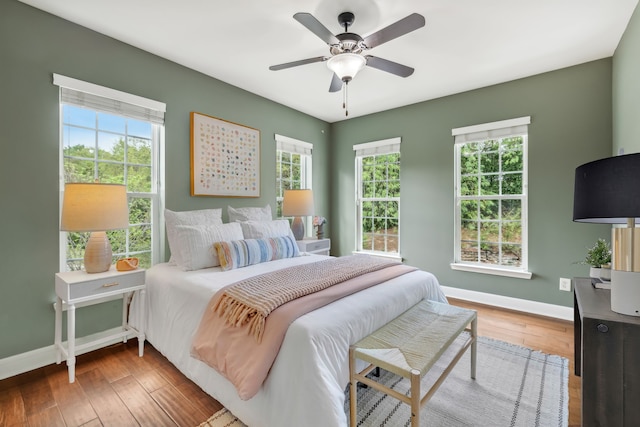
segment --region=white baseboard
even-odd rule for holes
[[[574,321],[574,308],[526,300],[515,298],[480,292],[444,286],[441,286],[446,296],[454,298],[514,310],[565,320]]]
[[[0,380],[5,379],[23,373],[45,366],[56,363],[56,351],[54,345],[49,346],[37,349],[24,353],[8,357],[0,360]],[[76,339],[77,346],[115,334],[123,330],[120,326],[112,329]],[[76,353],[81,354],[119,342],[123,339],[115,338],[107,343],[97,344],[94,346],[90,346]],[[64,359],[61,363],[67,363]]]

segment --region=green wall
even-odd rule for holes
[[[313,183],[316,206],[319,212],[329,212],[329,179],[321,166],[329,163],[329,124],[209,77],[13,0],[3,0],[0,4],[0,175],[2,206],[0,213],[0,234],[2,241],[0,270],[0,359],[50,345],[53,341],[54,272],[59,271],[59,121],[58,88],[51,83],[53,72],[167,103],[166,124],[166,208],[178,210],[233,206],[263,206],[268,203],[275,209],[275,133],[314,143],[314,172]],[[192,110],[259,129],[261,133],[261,197],[256,199],[190,197],[190,143],[189,114]],[[79,309],[77,321],[79,336],[118,325],[121,307],[118,301]]]
[[[181,210],[215,207],[275,204],[275,153],[274,132],[314,143],[313,185],[317,210],[328,217],[334,254],[349,254],[354,245],[353,144],[398,136],[402,137],[402,253],[408,263],[434,272],[444,285],[570,306],[571,294],[558,292],[558,278],[586,274],[586,267],[572,264],[584,257],[585,247],[601,236],[608,237],[608,227],[571,222],[574,167],[612,153],[612,130],[633,134],[638,100],[615,103],[625,123],[612,125],[612,67],[615,92],[637,89],[638,60],[631,52],[639,50],[637,12],[616,57],[533,77],[329,125],[311,117],[12,0],[0,1],[0,177],[2,250],[0,262],[0,359],[53,344],[53,277],[59,266],[59,127],[58,88],[51,83],[54,72],[166,103],[166,208]],[[530,268],[534,274],[532,281],[452,271],[449,267],[453,254],[453,147],[451,128],[516,117],[532,115],[529,146],[530,222]],[[196,111],[261,129],[261,197],[256,199],[202,198],[189,196],[189,112]],[[78,310],[79,335],[118,325],[121,305],[110,303]]]
[[[615,52],[613,59],[613,155],[619,154],[621,149],[627,154],[640,152],[640,25],[640,8],[636,8],[628,26]]]
[[[339,243],[331,244],[338,254],[344,255],[353,250],[355,237],[354,202],[354,144],[401,136],[401,254],[407,263],[434,273],[443,285],[571,307],[573,300],[572,293],[558,291],[559,278],[588,274],[587,266],[573,264],[584,258],[586,247],[592,245],[598,237],[608,237],[608,226],[572,223],[574,170],[581,163],[608,156],[611,152],[611,58],[527,78],[337,123],[332,126],[333,159],[337,170],[332,188],[332,236],[339,236]],[[454,201],[454,149],[451,129],[459,127],[513,118],[531,115],[529,134],[529,269],[534,273],[531,280],[518,279],[451,270],[450,265],[453,259]]]

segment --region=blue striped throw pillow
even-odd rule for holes
[[[283,236],[271,238],[238,240],[226,242],[218,242],[214,243],[214,249],[217,255],[221,267],[224,271],[279,259],[299,256],[299,252],[298,247],[294,239],[290,236]]]

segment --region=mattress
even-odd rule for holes
[[[290,325],[279,353],[260,391],[249,400],[241,400],[233,385],[208,365],[190,356],[191,342],[207,304],[215,292],[225,286],[251,276],[327,258],[321,255],[306,255],[298,257],[283,259],[224,272],[218,267],[186,272],[175,266],[164,263],[153,266],[146,273],[146,336],[149,342],[183,373],[250,427],[271,426],[275,427],[294,426],[347,426],[347,419],[344,409],[344,392],[349,380],[348,361],[349,346],[390,321],[424,298],[442,302],[447,302],[435,276],[425,271],[416,270],[344,298],[301,316]],[[140,326],[140,300],[135,300],[131,308],[131,323]]]

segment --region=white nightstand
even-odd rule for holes
[[[57,354],[57,364],[61,363],[63,354],[66,356],[70,383],[75,381],[75,364],[77,352],[87,348],[95,348],[101,344],[106,344],[122,337],[124,343],[130,337],[137,336],[139,344],[139,356],[142,357],[144,349],[144,320],[138,331],[128,324],[127,315],[128,302],[135,291],[139,291],[142,310],[141,319],[145,319],[144,307],[145,289],[145,269],[139,269],[123,272],[117,271],[113,265],[108,272],[90,274],[83,271],[62,272],[55,275],[55,291],[57,297],[55,307],[55,337],[54,344]],[[79,307],[96,304],[112,300],[118,298],[123,298],[122,328],[120,332],[77,346],[75,342],[75,309]],[[62,310],[67,310],[67,337],[68,343],[66,347],[62,344]]]
[[[310,238],[304,238],[306,239],[296,241],[297,244],[300,251],[315,254],[326,255],[330,255],[330,248],[331,246],[330,239],[326,238],[322,239]]]

